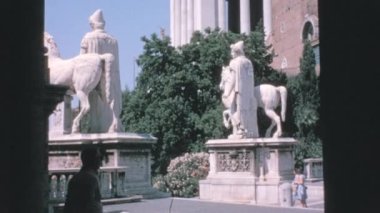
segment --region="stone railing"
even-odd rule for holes
[[[316,181],[323,180],[323,162],[322,158],[310,158],[308,159],[304,159],[304,171],[306,178],[307,181]]]
[[[121,197],[125,196],[124,188],[125,176],[125,167],[102,167],[99,170],[100,192],[101,190],[102,199]],[[73,168],[71,169],[49,169],[49,181],[50,187],[49,200],[53,203],[57,203],[64,202],[66,196],[68,183],[75,173],[79,172],[79,168]]]

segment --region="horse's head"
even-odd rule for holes
[[[224,90],[226,82],[230,79],[231,71],[229,66],[223,66],[222,69],[221,76],[221,80],[219,86],[220,90]]]
[[[56,43],[53,38],[49,33],[45,32],[44,35],[44,45],[47,49],[47,53],[45,53],[49,56],[60,57],[60,54]]]

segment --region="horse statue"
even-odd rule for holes
[[[48,66],[50,71],[49,76],[51,84],[56,84],[68,86],[72,92],[76,94],[80,102],[81,109],[77,116],[74,118],[72,128],[72,133],[79,133],[80,122],[83,117],[90,109],[90,105],[88,97],[90,92],[96,88],[100,82],[101,76],[105,74],[105,72],[110,70],[114,57],[112,54],[82,54],[69,59],[62,59],[61,57],[56,43],[51,35],[46,32],[44,34],[44,44],[47,50],[46,54],[48,57]],[[101,91],[100,95],[103,100],[106,100],[106,96],[105,91]]]
[[[272,120],[271,124],[267,130],[266,129],[265,137],[270,137],[273,128],[277,125],[277,129],[272,137],[276,138],[282,135],[281,121],[280,117],[276,114],[274,110],[281,104],[281,115],[282,121],[285,121],[286,103],[287,95],[287,91],[285,87],[281,86],[276,87],[272,85],[268,84],[262,84],[255,87],[254,90],[255,97],[257,101],[259,107],[263,108],[266,115]],[[231,109],[233,106],[235,99],[235,94],[233,90],[235,83],[235,76],[233,72],[229,66],[223,66],[221,76],[221,81],[219,87],[223,92],[222,98],[222,102],[226,110],[223,111],[223,121],[226,128],[231,128]]]

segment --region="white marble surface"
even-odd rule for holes
[[[207,141],[206,146],[211,147],[216,145],[219,146],[228,146],[232,147],[247,146],[268,146],[277,145],[281,144],[282,145],[286,144],[291,145],[298,143],[298,141],[293,138],[287,137],[279,138],[256,138],[236,139],[212,139]]]
[[[112,142],[110,143],[119,142],[129,142],[150,143],[154,143],[158,139],[153,136],[149,134],[141,134],[128,132],[125,132],[121,133],[95,133],[85,134],[79,133],[75,134],[55,135],[49,135],[49,143],[57,143],[61,142],[68,143],[68,142],[75,143],[82,143],[88,141],[92,141],[95,143],[101,142],[103,143]]]
[[[89,102],[91,106],[89,110],[89,123],[90,127],[89,132],[93,133],[114,132],[123,132],[123,127],[120,120],[120,116],[122,108],[122,95],[120,81],[119,58],[118,41],[105,30],[106,22],[102,10],[98,9],[89,17],[89,23],[91,27],[91,31],[85,34],[82,39],[80,46],[81,50],[81,55],[94,54],[112,54],[114,58],[106,67],[105,72],[100,76],[99,89],[91,91],[89,98]]]
[[[268,84],[262,84],[254,87],[254,96],[258,107],[262,108],[267,116],[272,120],[271,125],[266,129],[265,137],[272,137],[276,138],[282,136],[282,126],[281,121],[284,122],[286,113],[287,103],[287,89],[283,86],[275,86]],[[223,92],[222,98],[222,102],[225,108],[223,112],[223,122],[225,127],[229,128],[234,125],[234,120],[232,112],[235,111],[236,105],[235,96],[239,93],[235,93],[236,72],[232,70],[229,66],[223,66],[221,74],[221,81],[219,87]],[[281,112],[280,116],[274,111],[279,107],[281,107]],[[273,127],[276,127],[276,131],[272,133]]]
[[[115,58],[112,54],[84,54],[68,59],[61,58],[57,45],[52,36],[45,31],[44,38],[44,44],[47,49],[48,62],[50,83],[56,85],[61,85],[68,86],[73,93],[74,91],[80,102],[81,106],[80,111],[73,121],[71,133],[76,133],[80,131],[80,124],[81,120],[88,112],[91,108],[91,104],[89,102],[89,95],[99,83],[103,72],[109,72],[110,66],[113,62]]]
[[[170,33],[172,45],[176,47],[181,46],[190,42],[191,36],[195,30],[202,31],[209,27],[212,29],[218,27],[222,30],[226,30],[226,18],[225,9],[227,4],[225,0],[170,0]]]
[[[294,164],[293,155],[293,146],[298,143],[294,138],[248,138],[246,139],[219,139],[209,140],[206,144],[209,153],[210,169],[209,173],[206,179],[200,181],[200,199],[227,202],[243,203],[266,204],[280,205],[279,198],[281,192],[278,187],[285,182],[290,182],[293,178],[293,168]]]
[[[232,126],[232,134],[228,137],[233,139],[244,138],[255,138],[259,137],[257,122],[257,109],[258,105],[254,93],[254,72],[252,62],[245,56],[244,49],[244,41],[239,41],[230,45],[232,59],[229,63],[229,75],[231,79],[229,87],[225,87],[223,92],[222,99],[232,99],[230,106],[226,105],[224,106],[230,110],[230,119]]]

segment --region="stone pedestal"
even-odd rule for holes
[[[291,182],[293,178],[293,169],[294,165],[293,158],[293,146],[298,142],[292,138],[255,138],[253,139],[230,139],[210,140],[205,144],[210,154],[210,169],[209,174],[206,179],[200,181],[200,199],[207,200],[233,202],[245,203],[270,204],[279,205],[279,186],[285,182]]]
[[[153,197],[161,197],[160,193],[151,186],[151,148],[157,139],[147,134],[123,133],[103,133],[101,134],[78,134],[56,135],[50,135],[49,142],[49,171],[51,187],[51,192],[58,191],[56,194],[65,194],[65,185],[75,172],[79,171],[81,166],[80,153],[86,146],[96,144],[102,149],[106,151],[108,161],[104,162],[99,172],[101,185],[102,198],[111,198],[135,195],[141,195],[146,198]],[[60,179],[64,180],[64,183],[59,183]],[[53,197],[57,199],[60,197]]]
[[[69,134],[71,133],[71,129],[73,117],[72,112],[71,106],[72,96],[65,94],[61,103],[59,103],[53,112],[49,117],[49,134],[52,135],[58,135]]]

